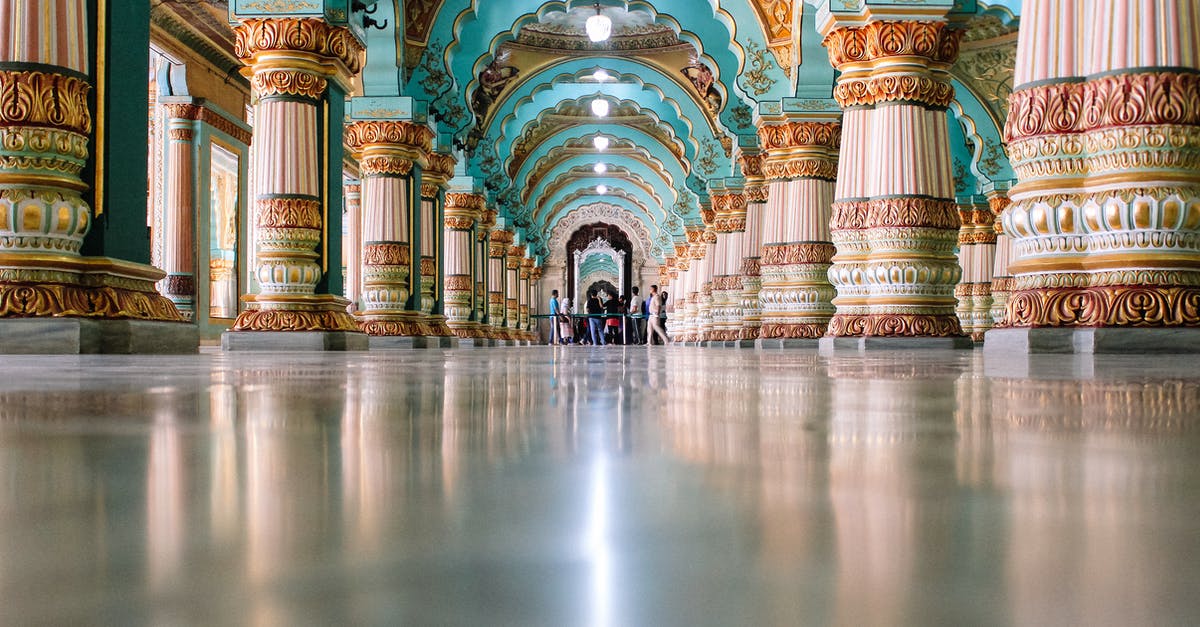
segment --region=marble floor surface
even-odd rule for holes
[[[327,354],[230,354],[0,358],[0,625],[513,625],[517,626],[762,625],[1191,625],[1200,623],[1200,379],[1196,357],[1044,357],[990,361],[979,351],[846,354],[694,348],[534,347]]]

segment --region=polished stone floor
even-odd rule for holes
[[[187,357],[4,357],[0,362],[0,623],[7,625],[583,625],[1192,625],[1200,623],[1200,378],[1195,357],[1044,357],[987,362],[981,351],[846,354],[694,348],[534,347],[355,354],[205,354]]]

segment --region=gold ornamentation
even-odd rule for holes
[[[425,182],[423,177],[420,190],[422,199],[427,200],[436,200],[437,197],[440,191],[440,186],[435,183]]]
[[[378,176],[407,176],[412,172],[413,161],[405,157],[386,155],[371,155],[360,160],[360,174],[365,177]]]
[[[383,336],[392,337],[410,337],[429,336],[434,335],[425,323],[417,319],[370,319],[359,322],[359,330],[369,335],[379,337]]]
[[[251,81],[253,91],[260,97],[301,97],[313,100],[319,100],[324,93],[327,82],[324,77],[307,71],[299,70],[265,69],[254,72]]]
[[[448,192],[445,197],[445,207],[447,210],[456,209],[464,209],[476,212],[482,211],[485,204],[485,198],[479,194],[459,192]]]
[[[758,133],[762,150],[767,151],[767,160],[771,151],[808,147],[826,148],[835,152],[840,149],[841,127],[840,122],[823,122],[796,121],[779,124],[765,125],[759,128]]]
[[[87,136],[93,128],[88,101],[91,85],[79,78],[62,74],[36,71],[0,70],[0,126],[31,126],[63,129]]]
[[[170,140],[175,141],[190,143],[192,142],[194,134],[192,129],[186,128],[174,128],[169,129],[168,136]]]
[[[201,106],[189,103],[167,103],[162,105],[165,113],[165,117],[169,120],[174,119],[179,119],[193,121],[198,120],[203,109]]]
[[[239,314],[231,330],[240,331],[358,331],[357,323],[348,313],[336,311],[280,310],[272,309],[247,309]]]
[[[865,228],[870,204],[866,201],[844,201],[842,202],[834,202],[831,207],[831,231],[857,230]]]
[[[806,243],[771,244],[761,246],[760,265],[769,265],[830,264],[837,248],[831,243],[823,242],[805,242]]]
[[[828,328],[828,324],[820,323],[778,323],[764,322],[759,329],[758,334],[762,339],[817,339],[824,336]]]
[[[255,201],[255,225],[260,228],[286,228],[321,229],[322,225],[321,205],[319,200],[307,198],[287,197],[278,197],[274,198],[260,198]]]
[[[1007,300],[1005,326],[1018,327],[1172,327],[1200,325],[1200,286],[1175,286],[1169,287],[1134,285],[1121,286],[1115,285],[1084,288],[1057,288],[1013,291]]]
[[[196,119],[211,126],[215,129],[228,135],[238,142],[244,145],[250,145],[252,138],[252,131],[245,128],[207,107],[201,107]]]
[[[464,292],[469,295],[472,286],[471,275],[449,275],[445,277],[445,288],[447,292]]]
[[[760,258],[756,257],[749,258],[744,258],[742,263],[741,270],[742,275],[748,277],[755,277],[760,276],[761,272],[760,267]]]
[[[960,322],[956,314],[836,314],[830,322],[828,335],[844,337],[958,337],[963,335]]]
[[[251,64],[257,54],[263,52],[305,52],[320,57],[336,59],[341,62],[352,75],[357,74],[361,68],[362,47],[348,29],[332,25],[321,19],[283,18],[245,19],[234,27],[235,35],[234,53],[245,63]]]
[[[469,231],[474,225],[475,221],[472,217],[454,216],[446,216],[444,219],[444,225],[446,229],[465,231]]]
[[[868,200],[868,212],[863,228],[892,227],[918,227],[940,229],[959,229],[961,225],[955,201],[951,200],[922,197],[903,196]]]
[[[432,257],[422,256],[419,261],[419,269],[422,277],[436,277],[437,271],[437,265],[436,260]]]
[[[27,317],[78,317],[108,319],[130,319],[183,322],[184,318],[169,299],[153,290],[148,291],[111,286],[86,286],[62,284],[2,282],[0,286],[0,318]]]
[[[398,146],[405,147],[429,157],[434,133],[428,126],[412,122],[384,120],[355,121],[345,127],[344,142],[356,153],[361,152],[365,147],[373,145]],[[451,165],[451,174],[453,169],[453,157],[450,157]],[[439,166],[443,163],[439,156]]]
[[[963,31],[945,22],[903,21],[874,21],[862,26],[837,28],[828,33],[822,43],[829,49],[830,62],[833,66],[846,72],[835,87],[834,96],[842,107],[867,106],[894,101],[914,102],[931,107],[944,108],[953,100],[954,90],[948,79],[934,76],[931,72],[915,73],[907,67],[917,61],[929,68],[948,67],[956,60]],[[891,60],[899,56],[910,62],[902,72],[894,70]]]
[[[372,242],[363,245],[363,264],[379,266],[408,266],[411,262],[410,246],[406,243],[397,242]]]

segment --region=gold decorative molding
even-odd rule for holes
[[[758,264],[771,266],[784,265],[811,264],[830,264],[837,250],[834,244],[826,242],[804,242],[802,243],[774,244],[762,245]]]
[[[254,93],[259,97],[283,96],[288,97],[301,97],[313,100],[318,100],[323,96],[327,83],[326,79],[320,75],[304,70],[280,69],[264,69],[253,73],[251,84]]]
[[[264,52],[302,52],[339,61],[354,76],[360,71],[363,48],[347,28],[332,25],[321,19],[289,18],[242,19],[234,28],[235,37],[234,48],[235,55],[247,64],[253,64],[256,56]]]
[[[277,197],[273,198],[260,198],[255,201],[255,226],[262,228],[277,228],[322,229],[322,223],[321,204],[319,200],[307,198],[287,197]]]
[[[352,316],[345,312],[316,310],[316,311],[301,310],[249,309],[240,313],[231,330],[239,331],[358,331],[358,327]]]
[[[363,264],[375,266],[408,266],[411,262],[410,246],[406,243],[399,242],[371,242],[363,245]]]
[[[385,176],[393,176],[406,177],[411,173],[413,166],[413,161],[407,157],[387,155],[371,155],[360,160],[360,172],[362,177]]]
[[[764,339],[817,339],[824,336],[828,328],[828,324],[822,323],[781,323],[763,322],[758,330],[758,336]]]
[[[836,314],[829,323],[828,335],[842,337],[957,337],[963,335],[959,318],[954,314]]]
[[[439,166],[443,165],[442,155],[430,152],[435,134],[428,126],[412,122],[389,120],[355,121],[345,127],[344,141],[356,154],[361,153],[366,147],[375,145],[405,147],[419,153],[427,159],[436,154]],[[453,171],[453,157],[450,157],[450,170]]]
[[[1004,326],[1019,327],[1174,327],[1200,325],[1200,286],[1175,286],[1113,285],[1082,288],[1055,288],[1011,291],[1007,302]]]
[[[92,120],[88,102],[91,85],[79,78],[62,74],[28,70],[0,70],[0,126],[33,126],[63,129],[88,136],[92,129]]]

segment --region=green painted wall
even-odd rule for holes
[[[342,251],[343,193],[343,170],[344,148],[342,140],[346,95],[341,87],[330,81],[326,94],[324,110],[327,114],[318,117],[318,134],[322,142],[320,154],[327,155],[327,161],[322,165],[327,185],[325,204],[326,234],[324,273],[316,288],[316,293],[344,295],[344,283]]]

